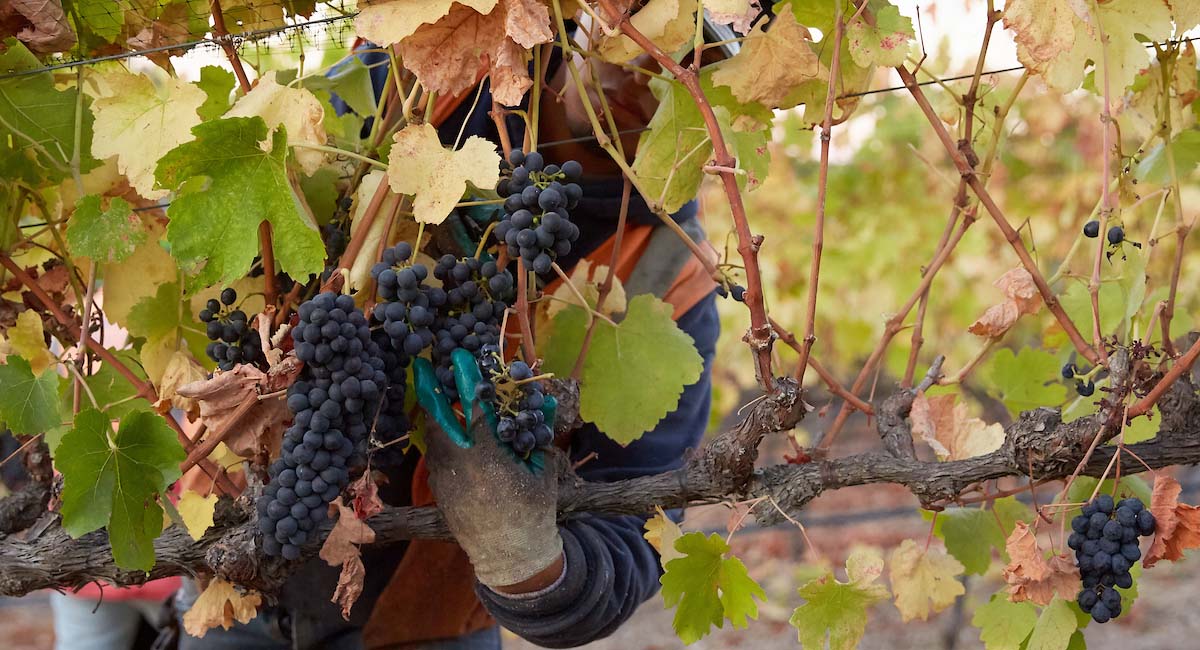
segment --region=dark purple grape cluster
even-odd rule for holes
[[[541,274],[549,273],[555,260],[569,253],[580,232],[578,226],[571,221],[569,211],[575,207],[582,196],[582,189],[578,182],[582,175],[582,166],[573,159],[560,165],[546,164],[541,153],[515,150],[509,154],[509,162],[513,167],[511,175],[500,182],[496,191],[506,197],[504,204],[505,215],[495,228],[496,239],[507,245],[510,258],[522,257],[526,268]]]
[[[1071,524],[1073,532],[1067,540],[1068,547],[1075,551],[1083,587],[1077,598],[1078,605],[1098,623],[1104,623],[1122,614],[1121,596],[1117,588],[1127,589],[1134,583],[1129,570],[1141,556],[1138,537],[1154,534],[1156,522],[1153,515],[1139,499],[1131,497],[1116,503],[1110,495],[1103,494],[1084,506],[1080,514],[1073,519]]]
[[[299,306],[299,322],[292,331],[297,358],[306,363],[299,378],[288,390],[287,405],[294,417],[284,436],[280,458],[269,467],[270,482],[257,503],[263,550],[268,555],[297,559],[312,530],[325,520],[328,506],[349,483],[350,471],[358,459],[365,457],[366,442],[390,382],[383,353],[372,338],[367,319],[350,296],[325,292]]]
[[[474,257],[458,258],[448,253],[438,260],[433,272],[434,277],[442,281],[446,297],[433,326],[436,342],[432,349],[431,357],[438,379],[450,400],[456,400],[458,396],[451,360],[452,350],[461,347],[477,355],[484,346],[497,346],[500,340],[503,315],[513,298],[513,277],[505,270],[499,269],[494,261],[482,261]]]
[[[536,448],[549,447],[553,441],[552,423],[547,423],[542,409],[545,397],[540,382],[533,380],[533,371],[524,361],[515,360],[506,366],[498,346],[489,344],[480,350],[477,356],[484,381],[476,386],[476,399],[495,403],[498,416],[496,435],[503,442],[509,444],[518,456],[525,457]]]
[[[258,334],[250,325],[244,310],[231,308],[237,301],[237,292],[232,288],[224,288],[220,295],[220,300],[214,299],[208,300],[205,308],[200,311],[198,319],[205,324],[207,336],[211,342],[206,346],[206,352],[210,359],[216,362],[221,370],[230,371],[237,363],[257,364],[265,359],[261,347],[261,342]]]
[[[377,284],[380,302],[376,304],[373,314],[376,321],[381,323],[395,350],[408,357],[415,357],[424,349],[432,345],[435,339],[432,328],[437,320],[438,309],[447,302],[447,294],[443,289],[426,285],[424,281],[428,276],[428,269],[421,263],[409,263],[414,251],[410,243],[402,242],[393,247],[385,250],[380,261],[373,266],[371,273]]]

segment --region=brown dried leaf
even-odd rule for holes
[[[526,70],[525,50],[539,43],[549,42],[552,38],[547,7],[536,0],[503,0],[487,14],[482,14],[466,5],[455,3],[447,14],[431,24],[423,24],[400,42],[400,52],[407,66],[427,88],[442,94],[456,95],[474,86],[486,70],[490,74],[494,97],[505,105],[518,105],[532,83]]]
[[[319,553],[319,557],[331,566],[339,566],[352,559],[359,557],[358,545],[374,543],[375,533],[373,529],[363,521],[357,517],[353,509],[346,504],[343,498],[335,502],[339,512],[339,517],[334,527],[325,541]]]
[[[247,458],[257,453],[261,446],[270,448],[278,444],[284,422],[292,418],[283,395],[258,400],[260,395],[280,391],[291,383],[290,369],[286,363],[279,365],[280,372],[265,373],[249,365],[238,365],[232,371],[217,373],[210,379],[195,382],[179,387],[176,392],[181,396],[198,400],[200,405],[200,418],[211,432],[224,432],[232,428],[235,432],[225,438],[225,442],[234,453]]]
[[[184,629],[189,635],[201,638],[211,629],[219,625],[226,630],[232,627],[235,620],[240,623],[248,623],[257,616],[258,608],[261,604],[261,597],[257,592],[249,591],[243,594],[232,584],[220,578],[214,578],[196,600],[191,609],[186,612],[183,618]]]
[[[334,593],[330,601],[340,606],[343,618],[348,621],[350,617],[351,610],[363,591],[365,575],[365,566],[360,556],[356,555],[342,564],[342,569]]]
[[[1036,313],[1041,307],[1042,303],[1041,296],[1031,274],[1023,267],[1018,267],[1008,271],[992,284],[998,288],[1015,304],[1018,309],[1019,315],[1027,315]]]
[[[941,460],[958,460],[990,453],[1002,445],[1005,433],[1003,427],[997,423],[988,424],[977,418],[969,417],[966,404],[956,403],[957,394],[949,394],[932,397],[921,394],[914,399],[911,411],[912,432],[914,436],[925,441],[935,452]]]
[[[990,306],[982,316],[973,323],[968,329],[969,333],[989,338],[998,338],[1007,332],[1015,323],[1019,317],[1019,311],[1016,305],[1010,301]]]
[[[1012,533],[1006,541],[1006,549],[1011,560],[1004,570],[1004,577],[1009,586],[1010,600],[1014,602],[1029,601],[1045,606],[1057,595],[1066,599],[1074,598],[1080,588],[1080,576],[1074,562],[1066,554],[1055,555],[1047,562],[1042,551],[1038,546],[1035,533],[1023,522],[1017,522]]]
[[[1155,518],[1156,526],[1155,536],[1143,560],[1143,567],[1150,568],[1163,559],[1172,561],[1181,559],[1185,550],[1200,547],[1200,508],[1178,502],[1178,498],[1181,492],[1181,487],[1177,480],[1165,474],[1160,474],[1155,479],[1150,508]]]
[[[76,37],[71,28],[61,4],[60,0],[11,0],[8,4],[28,22],[15,35],[18,39],[26,44],[31,51],[39,53],[49,53],[67,50],[76,43]]]
[[[65,265],[57,265],[48,270],[41,273],[37,278],[37,284],[45,291],[53,296],[62,296],[69,286],[69,274]]]
[[[364,472],[361,476],[349,486],[348,492],[353,496],[353,510],[357,518],[361,520],[366,520],[382,511],[383,505],[378,493],[378,486],[371,472]]]

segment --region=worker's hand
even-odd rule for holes
[[[536,451],[537,463],[526,463],[494,435],[496,416],[491,404],[474,400],[475,386],[483,380],[473,355],[460,348],[453,355],[458,390],[468,422],[464,429],[440,387],[428,360],[416,359],[414,369],[418,400],[430,416],[426,424],[426,461],[430,474],[430,487],[453,535],[469,557],[480,582],[497,591],[522,591],[508,588],[523,584],[555,567],[561,567],[562,545],[556,522],[557,482],[560,467],[565,460],[558,450]]]

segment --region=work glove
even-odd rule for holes
[[[413,364],[418,401],[430,417],[426,420],[426,463],[430,473],[431,489],[453,535],[469,557],[479,581],[490,588],[504,587],[524,582],[560,559],[563,547],[556,523],[557,478],[565,459],[559,450],[534,450],[527,459],[520,458],[494,434],[497,417],[492,403],[476,399],[476,386],[483,381],[478,364],[471,353],[461,348],[452,353],[455,379],[467,425],[462,424],[442,390],[429,361],[420,357]],[[547,422],[553,422],[555,403],[549,396],[543,409]]]

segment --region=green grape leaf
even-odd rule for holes
[[[788,622],[798,630],[799,641],[804,649],[854,650],[865,632],[868,608],[875,603],[889,598],[890,594],[885,586],[875,583],[883,571],[884,561],[877,549],[860,548],[851,552],[847,562],[848,582],[837,581],[832,571],[799,587],[799,595],[807,601],[795,610]]]
[[[57,394],[60,377],[52,366],[37,376],[34,375],[28,361],[15,355],[9,355],[6,365],[0,365],[0,418],[15,434],[30,435],[41,433],[60,424]]]
[[[44,169],[49,180],[60,180],[69,174],[75,147],[76,110],[79,100],[77,88],[58,89],[51,72],[39,72],[0,80],[0,141],[11,141],[16,149],[7,149],[5,157],[14,157],[28,165],[31,158]],[[22,72],[42,68],[43,64],[18,40],[11,38],[4,40],[0,60],[0,69],[6,72]],[[80,151],[81,171],[88,171],[97,164],[87,147],[92,139],[93,116],[90,111],[84,109],[80,123]],[[85,96],[83,103],[85,109],[91,103]]]
[[[1016,355],[1009,349],[1002,349],[995,353],[982,377],[991,394],[998,396],[1014,416],[1022,411],[1044,406],[1058,406],[1067,398],[1067,388],[1060,381],[1060,365],[1055,356],[1048,352],[1024,346]]]
[[[1151,440],[1157,436],[1162,419],[1157,404],[1148,415],[1135,418],[1127,424],[1124,430],[1124,443],[1128,445]],[[1109,444],[1116,444],[1116,438]]]
[[[367,117],[372,116],[375,112],[377,102],[370,75],[370,69],[357,57],[352,57],[325,75],[315,75],[304,77],[297,85],[314,92],[320,90],[336,95],[343,100],[350,109],[360,116]]]
[[[597,324],[581,375],[580,415],[616,442],[626,445],[636,440],[653,427],[676,406],[685,387],[699,380],[703,367],[703,359],[696,350],[692,339],[672,320],[672,307],[649,294],[641,294],[631,299],[623,320],[615,327],[603,321]],[[571,306],[557,314],[545,346],[545,370],[564,376],[570,373],[578,356],[587,327],[586,314],[581,308]],[[638,381],[630,382],[629,377],[637,377]]]
[[[82,22],[85,28],[108,43],[114,43],[121,34],[125,21],[125,10],[124,3],[119,0],[90,0],[83,5],[87,10],[73,12],[75,16]]]
[[[910,18],[901,15],[897,7],[886,3],[874,11],[874,20],[868,21],[866,17],[860,16],[848,23],[846,33],[850,51],[855,63],[862,67],[877,66],[895,67],[904,63],[908,54],[910,40],[916,36]]]
[[[1118,282],[1105,281],[1101,283],[1098,295],[1102,333],[1114,333],[1121,324],[1125,310],[1126,299]],[[1059,295],[1059,300],[1065,312],[1081,330],[1090,332],[1092,328],[1093,316],[1090,294],[1086,282],[1072,282],[1065,293]]]
[[[110,199],[108,210],[101,210],[101,196],[88,194],[79,200],[68,225],[66,236],[71,252],[76,255],[86,256],[97,262],[121,262],[146,240],[147,236],[139,218],[134,214],[128,202],[118,197]]]
[[[1027,650],[1062,650],[1067,647],[1071,637],[1076,631],[1078,627],[1078,622],[1067,601],[1056,596],[1042,611],[1032,631],[1027,644]]]
[[[189,291],[222,282],[230,282],[246,274],[259,250],[258,228],[262,219],[272,223],[274,253],[282,271],[299,279],[321,271],[325,254],[321,237],[288,178],[286,163],[288,154],[287,137],[283,127],[273,132],[271,152],[264,152],[260,145],[269,132],[261,117],[224,119],[197,125],[193,130],[196,140],[180,145],[160,159],[155,175],[160,186],[174,188],[195,177],[207,177],[208,187],[178,194],[171,205],[167,237],[178,264],[193,274],[187,281]]]
[[[148,339],[156,339],[173,333],[182,325],[196,326],[190,315],[188,305],[184,303],[180,288],[176,283],[168,283],[159,286],[155,295],[141,300],[130,310],[127,326],[131,334]]]
[[[105,363],[97,365],[93,374],[85,378],[87,389],[81,396],[81,404],[87,407],[93,406],[91,399],[95,397],[95,407],[113,419],[119,419],[136,410],[150,410],[153,406],[144,398],[138,397],[137,389],[110,364]],[[108,350],[138,377],[145,380],[145,373],[139,364],[137,353],[132,350],[115,350]],[[74,381],[61,381],[59,389],[61,412],[71,412],[73,407],[74,391]],[[45,438],[53,456],[56,455],[57,446],[68,427],[55,431],[53,436],[48,432]]]
[[[840,50],[837,94],[840,98],[836,100],[834,118],[839,121],[844,121],[854,112],[861,100],[859,93],[868,89],[874,68],[860,66],[855,60],[850,50],[850,38],[844,38]],[[824,69],[829,70],[835,48],[832,47],[835,19],[835,6],[833,2],[793,2],[791,2],[796,19],[803,25],[820,31],[823,39],[813,46]],[[781,107],[785,108],[805,104],[803,119],[804,123],[811,125],[820,123],[824,116],[824,105],[828,90],[828,74],[821,79],[815,79],[804,83],[791,93]],[[874,13],[890,5],[884,0],[869,0],[868,7]],[[843,19],[848,19],[857,11],[853,2],[845,2],[843,9]]]
[[[200,72],[200,77],[196,84],[207,95],[204,102],[196,111],[204,121],[211,121],[217,119],[227,111],[231,105],[230,96],[235,84],[235,78],[233,73],[222,68],[214,66],[204,66]]]
[[[758,609],[754,599],[766,600],[766,592],[748,575],[744,564],[736,557],[725,557],[730,548],[717,533],[706,537],[703,533],[695,532],[681,536],[675,543],[675,549],[684,555],[668,562],[661,578],[663,598],[667,608],[677,607],[673,623],[676,633],[685,644],[690,644],[707,635],[713,626],[722,627],[726,618],[735,627],[744,628],[748,625],[747,618],[757,619]]]
[[[90,408],[77,414],[74,428],[63,437],[55,464],[64,477],[61,513],[65,530],[74,538],[106,526],[115,562],[120,567],[148,571],[156,562],[152,542],[163,530],[163,512],[156,500],[180,475],[179,466],[186,455],[174,432],[158,414],[145,411],[134,412],[123,418],[118,431],[114,434],[109,417]]]
[[[659,103],[646,131],[640,137],[633,169],[643,185],[647,201],[660,205],[669,212],[673,212],[694,198],[704,175],[703,166],[711,157],[712,149],[700,111],[684,86],[680,82],[652,79],[649,86]]]
[[[1065,649],[1066,650],[1086,650],[1087,647],[1086,640],[1083,634],[1080,630],[1076,630],[1072,635]]]
[[[949,508],[937,514],[934,533],[945,542],[947,552],[962,563],[967,574],[984,575],[991,566],[993,549],[1005,556],[1006,531],[1010,531],[1015,521],[1027,519],[1030,515],[1030,510],[1013,497],[1005,497],[994,502],[991,509],[969,508]],[[924,510],[923,515],[927,519],[932,518],[932,514]]]
[[[1038,620],[1038,612],[1030,602],[1012,603],[1002,592],[992,596],[989,602],[976,608],[971,624],[980,629],[980,640],[984,643],[986,650],[1020,650],[1024,641],[1028,639]]]
[[[1200,129],[1192,128],[1177,133],[1171,141],[1170,153],[1174,160],[1176,177],[1182,179],[1191,173],[1200,162]],[[1157,184],[1167,184],[1171,182],[1171,169],[1166,147],[1160,142],[1147,153],[1136,166],[1134,174],[1138,180]]]

